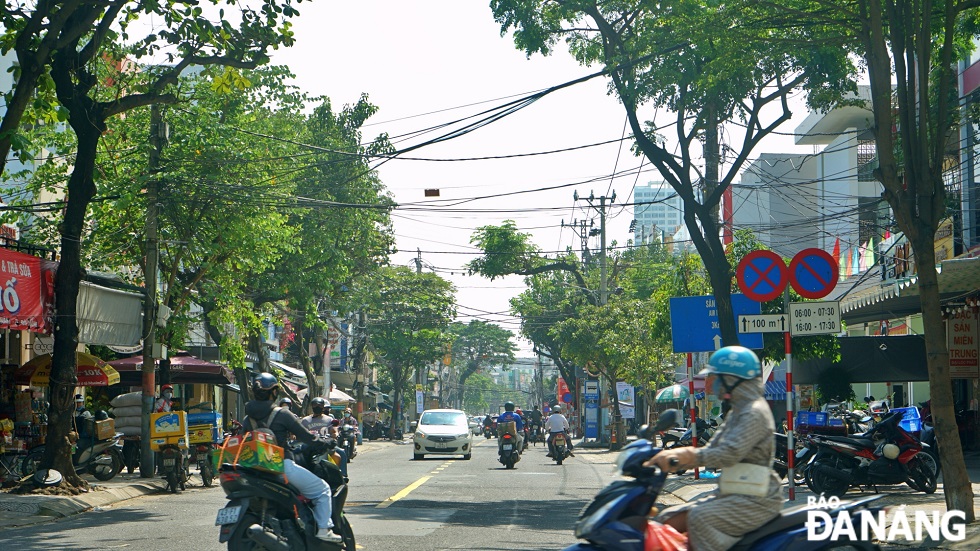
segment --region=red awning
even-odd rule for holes
[[[219,364],[206,361],[185,353],[179,353],[169,357],[170,363],[171,383],[176,384],[229,384],[235,381],[234,373],[229,367]],[[119,372],[122,384],[128,386],[137,386],[141,385],[142,356],[131,357],[107,362]],[[159,374],[159,367],[157,367],[156,373]]]

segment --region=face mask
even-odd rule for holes
[[[168,400],[172,398],[172,392],[168,391],[164,391],[162,395],[164,399],[168,399]]]
[[[351,413],[345,413],[345,418],[347,418],[351,417]]]

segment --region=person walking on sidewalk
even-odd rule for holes
[[[720,429],[703,448],[684,447],[661,451],[644,465],[650,467],[655,466],[668,471],[694,468],[699,466],[723,469],[717,494],[694,502],[666,509],[656,520],[688,533],[692,551],[724,551],[730,548],[745,534],[761,527],[779,514],[783,503],[781,481],[772,470],[775,448],[773,435],[775,424],[770,408],[765,400],[761,364],[753,351],[739,346],[727,346],[715,352],[700,375],[707,375],[706,388],[732,407]]]

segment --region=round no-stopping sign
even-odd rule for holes
[[[792,286],[803,298],[814,299],[825,297],[835,288],[838,281],[839,273],[838,264],[829,253],[817,248],[810,248],[802,250],[794,256],[789,267],[789,279]]]
[[[766,250],[756,250],[747,254],[738,265],[736,271],[736,277],[740,289],[744,295],[752,300],[760,302],[766,302],[774,299],[783,291],[787,283],[786,272],[786,265],[780,256],[774,252]]]

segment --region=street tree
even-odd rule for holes
[[[685,225],[709,275],[717,304],[722,338],[725,344],[739,343],[730,301],[732,273],[721,239],[719,204],[724,193],[745,166],[757,145],[791,117],[789,96],[804,88],[812,105],[820,105],[848,88],[851,62],[837,44],[813,42],[801,47],[787,38],[815,34],[816,30],[791,26],[775,28],[757,23],[767,15],[747,1],[709,10],[702,2],[687,0],[666,5],[635,0],[611,2],[590,0],[491,0],[491,8],[503,34],[512,31],[516,47],[529,55],[551,53],[559,41],[564,40],[573,56],[583,65],[600,64],[611,79],[610,88],[623,104],[637,152],[646,158],[683,201]],[[719,126],[726,123],[739,128],[740,141],[734,148],[725,143],[725,159],[721,159],[722,141]],[[654,119],[656,109],[668,109],[673,116],[671,140]]]
[[[969,40],[977,34],[975,21],[978,11],[974,2],[931,2],[856,0],[834,8],[846,11],[845,27],[856,41],[854,51],[864,59],[870,84],[874,123],[872,127],[878,162],[874,174],[884,188],[882,195],[891,207],[897,225],[910,242],[918,269],[918,285],[922,314],[933,418],[939,444],[947,508],[966,511],[968,523],[975,519],[973,491],[965,466],[955,413],[945,328],[941,307],[934,240],[940,222],[948,216],[945,172],[958,164],[959,147],[956,132],[962,116],[957,99],[957,63],[972,47]]]
[[[516,346],[512,341],[513,333],[495,324],[479,320],[472,320],[468,323],[454,322],[449,326],[449,331],[454,337],[451,350],[452,365],[459,371],[455,383],[455,393],[458,405],[462,405],[462,398],[466,395],[458,391],[464,389],[471,376],[491,366],[507,366],[513,363],[515,358]]]
[[[430,365],[443,357],[447,345],[453,340],[448,327],[455,315],[454,286],[434,273],[418,273],[405,267],[388,266],[355,281],[351,290],[354,300],[365,306],[364,310],[372,321],[369,343],[375,354],[375,361],[381,366],[382,378],[393,398],[393,414],[392,431],[402,417],[402,396],[412,383],[422,384],[421,374],[427,372]]]
[[[21,92],[33,95],[39,81],[50,78],[55,97],[77,142],[67,186],[60,245],[60,264],[55,280],[55,306],[60,322],[55,326],[47,446],[40,468],[55,468],[64,473],[67,485],[76,488],[86,484],[72,469],[69,438],[74,386],[77,381],[75,352],[77,345],[76,303],[81,277],[81,241],[84,234],[87,208],[97,193],[95,172],[99,140],[109,129],[108,121],[118,115],[154,104],[173,104],[179,99],[174,87],[180,74],[189,67],[226,67],[225,73],[218,77],[223,86],[231,88],[241,68],[253,68],[268,61],[268,49],[292,45],[293,39],[288,20],[298,13],[290,2],[267,0],[256,9],[227,1],[227,12],[205,14],[203,8],[181,2],[140,3],[110,2],[60,4],[39,2],[30,9],[5,9],[2,13],[5,32],[2,39],[5,49],[15,45],[25,52],[29,72],[21,72],[26,90],[15,90],[11,98],[17,102]],[[144,68],[139,80],[127,77],[133,63],[150,56],[165,58],[169,64]],[[161,24],[140,36],[129,34],[137,28],[129,24],[144,16],[155,17]],[[0,150],[10,148],[2,140],[12,140],[20,125],[20,119],[4,128],[0,141]],[[110,79],[100,78],[100,70],[108,65],[115,71]],[[7,112],[13,117],[21,117],[24,111],[16,106]]]

